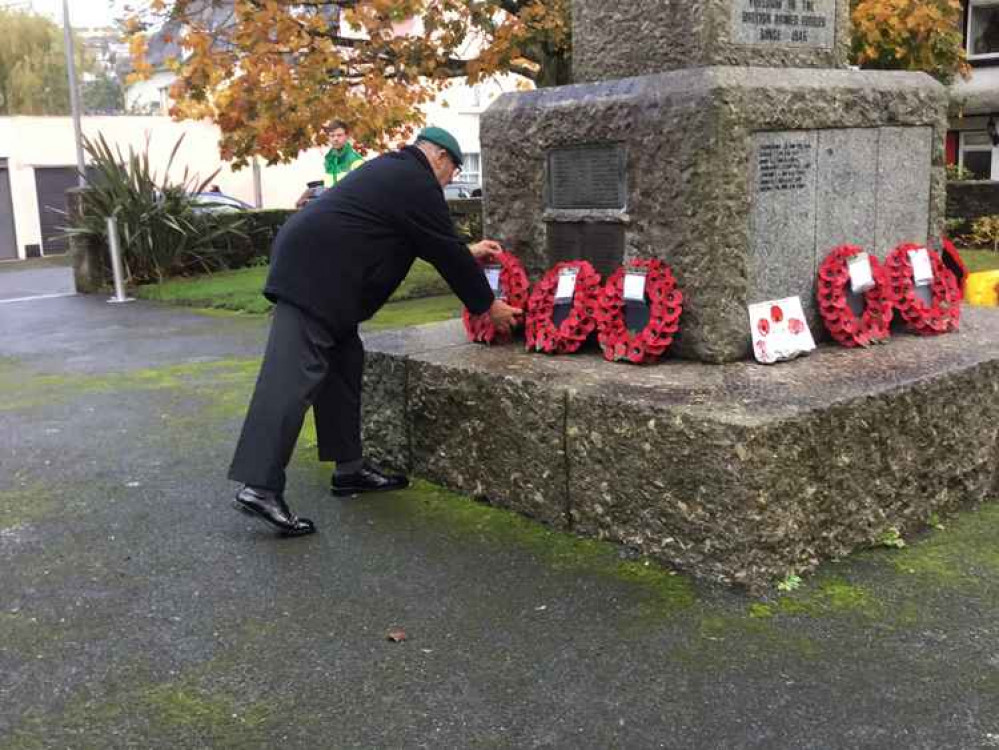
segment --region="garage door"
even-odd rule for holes
[[[68,251],[68,240],[58,237],[66,223],[66,218],[63,213],[66,209],[66,190],[78,185],[77,173],[75,167],[35,167],[36,190],[38,202],[43,254],[48,255],[63,253]]]
[[[18,258],[17,252],[12,200],[9,175],[5,160],[0,160],[0,261]]]

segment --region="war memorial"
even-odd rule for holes
[[[888,532],[909,533],[924,528],[931,515],[985,500],[999,484],[999,316],[988,310],[965,308],[959,332],[921,337],[898,328],[884,345],[849,350],[827,341],[808,357],[767,367],[752,361],[748,305],[798,295],[815,339],[825,338],[815,301],[816,275],[825,255],[837,245],[854,244],[881,258],[902,242],[937,247],[944,225],[946,91],[926,74],[849,70],[849,0],[637,0],[627,3],[574,1],[574,85],[502,96],[482,118],[485,235],[503,241],[535,279],[560,260],[588,260],[603,275],[636,258],[658,258],[670,266],[685,299],[678,338],[665,359],[647,367],[605,361],[595,350],[562,357],[526,352],[522,341],[490,347],[469,343],[459,322],[371,336],[365,384],[365,436],[370,453],[399,468],[574,533],[612,540],[707,579],[759,588],[870,544]]]

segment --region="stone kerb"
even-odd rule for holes
[[[744,66],[842,68],[847,66],[851,31],[849,0],[630,0],[621,3],[602,0],[573,0],[573,75],[576,82],[602,81],[692,67],[719,65]]]
[[[655,367],[637,368],[606,363],[594,353],[561,358],[532,355],[514,347],[489,348],[462,343],[461,327],[453,323],[427,327],[412,334],[368,337],[368,385],[393,380],[400,386],[365,392],[368,415],[403,416],[404,433],[373,431],[367,434],[367,451],[377,456],[383,448],[401,460],[400,468],[578,534],[614,540],[709,579],[758,587],[873,543],[892,528],[904,533],[921,528],[932,514],[990,498],[999,487],[999,313],[982,308],[967,310],[962,332],[930,340],[902,335],[886,346],[860,352],[825,346],[810,357],[774,369],[743,362],[713,368],[673,359]]]
[[[750,354],[745,307],[751,302],[798,294],[815,329],[819,322],[812,306],[814,277],[823,253],[843,242],[861,243],[881,255],[901,241],[923,242],[940,234],[944,218],[945,185],[943,140],[946,127],[946,92],[925,74],[712,67],[502,96],[483,116],[481,132],[485,161],[484,232],[512,246],[535,276],[551,265],[548,244],[553,225],[570,222],[624,225],[624,257],[660,257],[673,266],[686,298],[678,355],[710,362],[734,361]],[[546,204],[546,161],[552,149],[583,144],[623,144],[626,150],[627,205],[621,210],[555,211]]]

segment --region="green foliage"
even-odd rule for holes
[[[988,248],[991,252],[999,253],[999,215],[991,215],[977,218],[972,222],[971,231],[965,238],[965,242],[972,246]]]
[[[25,12],[0,9],[0,116],[13,115],[65,115],[71,110],[62,29],[45,17]],[[91,69],[91,63],[82,55],[82,45],[76,44],[76,69],[81,73]]]
[[[906,542],[902,537],[898,528],[894,527],[890,527],[882,532],[877,539],[877,544],[881,546],[892,548],[901,549],[906,547]]]
[[[948,164],[946,167],[946,176],[949,181],[963,181],[976,179],[974,173],[960,165],[956,164]]]
[[[123,112],[125,108],[124,90],[120,82],[117,78],[106,73],[101,73],[92,80],[83,82],[81,86],[81,94],[83,110],[88,114],[115,114]]]
[[[107,242],[107,217],[116,217],[127,276],[132,283],[141,283],[194,272],[208,272],[226,267],[233,243],[246,237],[242,230],[245,220],[241,214],[232,212],[213,212],[196,203],[193,194],[204,192],[216,173],[201,181],[185,169],[180,183],[171,182],[168,176],[173,162],[183,141],[183,136],[175,143],[161,180],[151,168],[147,146],[141,155],[130,148],[126,159],[118,148],[113,151],[101,134],[95,142],[85,138],[85,148],[91,158],[91,168],[87,176],[88,190],[84,193],[82,217],[79,224],[66,229],[69,235],[83,235]]]
[[[802,581],[801,577],[790,572],[784,579],[777,584],[778,590],[784,592],[791,592],[796,590],[802,585]]]

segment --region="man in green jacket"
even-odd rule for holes
[[[364,161],[360,154],[355,151],[349,140],[349,131],[347,126],[343,121],[336,120],[329,123],[326,128],[326,132],[330,139],[331,149],[325,154],[325,168],[324,185],[328,189],[334,186],[353,170],[363,165]]]

